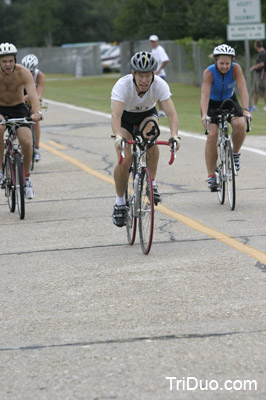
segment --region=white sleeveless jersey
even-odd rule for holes
[[[39,73],[39,69],[35,69],[34,72],[33,77],[36,87],[37,85],[37,78]]]
[[[170,89],[167,83],[163,79],[156,75],[154,75],[154,80],[147,92],[142,96],[144,97],[139,97],[134,83],[132,74],[128,74],[117,81],[112,90],[111,97],[111,104],[115,100],[119,101],[124,103],[124,110],[130,112],[143,112],[152,109],[156,104],[157,100],[163,101],[169,99],[171,95]]]

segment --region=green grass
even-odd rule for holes
[[[46,74],[46,80],[44,97],[53,100],[73,104],[77,106],[86,107],[91,109],[108,113],[111,113],[110,98],[111,90],[116,81],[119,79],[120,75],[106,74],[102,76],[90,77],[85,77],[77,79],[72,75],[56,75]],[[172,96],[179,119],[179,124],[180,130],[199,133],[203,133],[203,128],[201,124],[200,111],[200,88],[189,85],[181,84],[170,84],[170,88],[173,96]],[[266,132],[265,126],[266,112],[262,110],[263,104],[262,98],[258,104],[259,110],[253,113],[252,130],[251,135],[264,135]],[[159,124],[168,126],[167,119],[161,119]]]

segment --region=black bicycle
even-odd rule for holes
[[[226,99],[221,105],[217,112],[218,122],[218,138],[217,145],[218,155],[215,174],[218,186],[217,191],[218,197],[220,204],[224,204],[225,198],[225,191],[227,187],[228,200],[231,210],[235,210],[236,198],[236,188],[235,177],[237,176],[237,172],[235,168],[232,149],[231,138],[229,135],[229,130],[228,121],[230,121],[232,117],[238,117],[236,105],[232,99]],[[246,132],[250,132],[250,117],[247,116],[247,125]],[[207,134],[209,130],[209,124],[212,119],[208,116],[206,120],[207,124]]]
[[[7,198],[10,212],[14,212],[17,204],[17,207],[20,219],[24,219],[25,215],[25,201],[24,197],[25,177],[23,158],[20,147],[16,131],[17,128],[26,124],[30,126],[34,123],[31,118],[23,117],[25,118],[12,118],[4,117],[6,118],[0,121],[0,125],[4,125],[7,127],[8,133],[5,143],[5,150],[2,163],[3,177],[2,189],[5,189],[5,195]]]
[[[134,140],[122,140],[122,149],[119,163],[121,163],[125,155],[125,147],[128,143],[132,145],[132,163],[129,172],[129,176],[126,194],[126,203],[128,207],[128,214],[126,227],[128,243],[132,246],[135,242],[137,227],[137,220],[139,220],[139,234],[141,247],[144,254],[147,255],[151,248],[153,236],[154,224],[154,207],[155,205],[151,173],[147,165],[147,157],[150,148],[154,145],[164,145],[171,146],[171,157],[169,163],[171,165],[176,157],[176,143],[170,145],[168,141],[156,141],[160,134],[159,125],[152,119],[148,119],[141,130],[135,127],[133,136]],[[152,122],[152,127],[150,131],[144,135],[145,127]]]

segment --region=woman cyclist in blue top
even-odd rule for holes
[[[240,149],[245,139],[245,132],[246,120],[244,117],[249,115],[249,97],[245,80],[240,65],[234,62],[235,54],[235,49],[225,44],[214,47],[213,56],[215,63],[211,65],[204,71],[201,92],[201,102],[202,124],[206,130],[206,116],[211,117],[205,150],[205,156],[208,175],[208,186],[211,191],[217,191],[217,184],[215,174],[217,155],[218,123],[217,110],[225,99],[233,99],[237,109],[237,116],[228,121],[232,124],[232,131],[233,153],[236,171],[240,170]],[[235,92],[235,87],[237,87],[241,99],[242,109],[237,99]]]

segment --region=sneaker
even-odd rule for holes
[[[35,148],[34,151],[34,159],[37,163],[40,159],[42,157],[40,156],[40,152],[38,148]]]
[[[159,192],[158,193],[158,189],[157,185],[154,185],[153,188],[154,198],[154,202],[156,206],[159,202],[161,202],[161,196]]]
[[[4,184],[3,183],[3,173],[4,172],[0,171],[0,185]]]
[[[266,104],[263,108],[264,111],[266,111]]]
[[[112,218],[113,222],[116,226],[121,227],[125,226],[127,222],[128,208],[126,205],[121,205],[119,206],[115,204],[114,209],[112,216]]]
[[[158,116],[159,118],[163,118],[166,117],[166,113],[162,110],[159,110],[158,112]]]
[[[34,193],[34,192],[30,178],[26,178],[25,182],[25,186],[24,191],[26,200],[27,199],[33,199],[35,194]]]
[[[237,172],[239,171],[241,167],[240,160],[240,154],[242,153],[233,153],[233,156],[236,173]]]
[[[216,176],[210,176],[210,178],[209,176],[207,180],[208,184],[208,188],[212,191],[210,192],[216,192],[218,190],[218,186],[216,178]]]
[[[257,111],[258,109],[257,105],[253,105],[250,110],[251,111]]]

